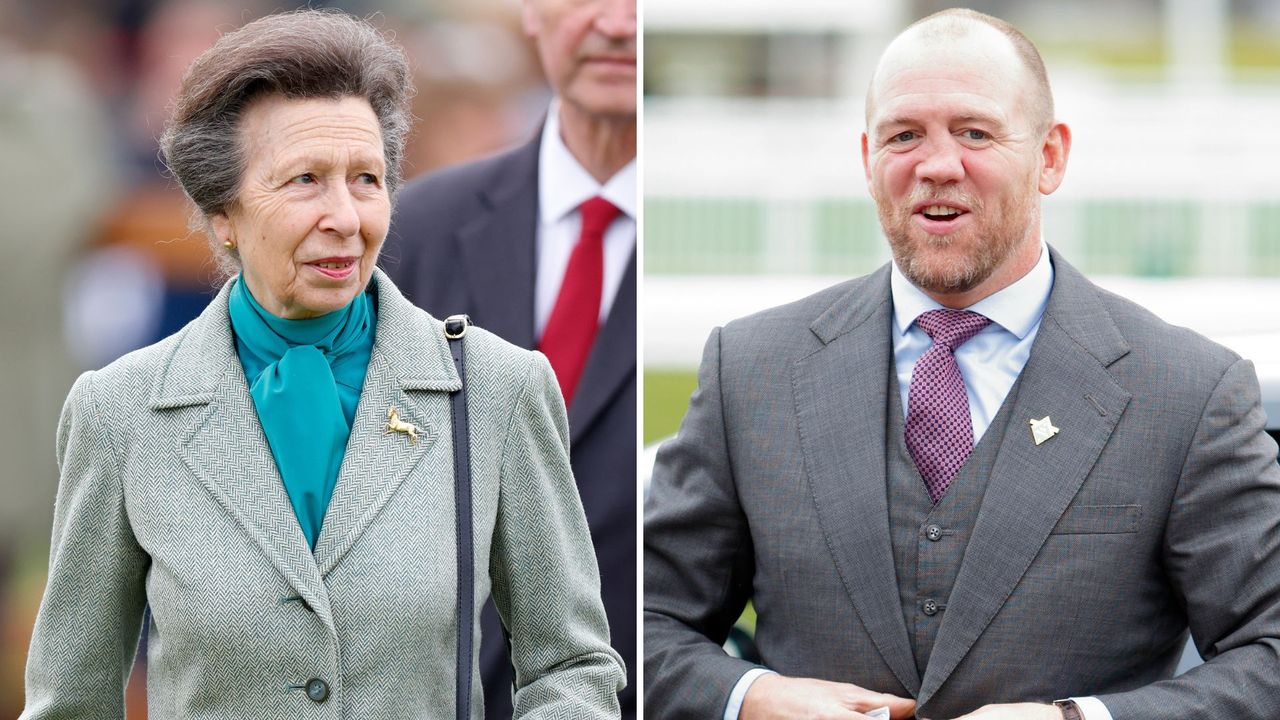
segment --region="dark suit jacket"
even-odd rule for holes
[[[1097,694],[1117,720],[1226,717],[1271,720],[1280,717],[1280,477],[1275,443],[1265,434],[1257,381],[1250,362],[1091,284],[1055,253],[1055,283],[1013,404],[975,523],[966,542],[953,545],[962,558],[925,673],[917,672],[897,585],[886,497],[886,411],[892,362],[889,269],[729,324],[713,333],[706,347],[697,389],[678,435],[659,452],[645,513],[646,716],[667,719],[719,718],[731,689],[751,664],[725,655],[718,646],[749,598],[758,612],[757,641],[765,665],[786,675],[817,677],[918,699],[920,717],[952,718],[986,704]],[[1207,664],[1170,681],[1189,630]],[[1037,447],[1027,420],[1049,416],[1061,433]]]
[[[476,324],[523,348],[534,348],[535,239],[537,230],[539,137],[504,154],[440,171],[409,183],[400,193],[381,264],[409,299],[438,317],[466,312]],[[597,336],[569,413],[572,466],[591,530],[600,567],[603,598],[609,620],[613,645],[628,664],[628,687],[622,694],[623,717],[634,717],[636,640],[636,503],[636,260],[633,254],[607,320]],[[488,718],[510,717],[510,676],[496,623],[486,624],[481,657]]]

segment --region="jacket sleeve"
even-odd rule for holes
[[[128,678],[141,629],[148,557],[135,541],[126,511],[118,452],[95,396],[94,373],[85,373],[75,382],[62,411],[56,443],[60,476],[55,506],[48,580],[34,629],[25,677],[26,707],[20,719],[124,718],[123,688]]]
[[[515,676],[514,719],[555,718],[607,719],[619,717],[618,692],[625,686],[623,661],[609,645],[609,631],[600,594],[599,572],[583,509],[569,463],[567,418],[559,390],[548,362],[541,354],[533,354],[507,430],[502,457],[500,496],[491,554],[492,599],[509,632]]]
[[[1280,473],[1276,444],[1266,434],[1257,378],[1249,361],[1239,360],[1226,370],[1206,403],[1187,454],[1168,518],[1163,556],[1166,571],[1186,610],[1193,638],[1206,663],[1178,677],[1131,691],[1099,697],[1117,720],[1166,718],[1174,707],[1179,717],[1214,717],[1262,720],[1280,717]]]
[[[644,534],[644,634],[646,715],[664,720],[722,718],[732,688],[755,665],[726,654],[721,646],[752,593],[754,553],[749,527],[737,495],[723,408],[721,378],[721,330],[715,330],[707,342],[698,376],[698,386],[676,437],[664,445],[657,456],[646,506]]]

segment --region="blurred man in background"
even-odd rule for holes
[[[634,0],[525,0],[523,26],[534,41],[555,96],[538,136],[509,152],[428,175],[402,190],[384,254],[386,270],[410,299],[438,317],[466,312],[474,322],[518,345],[543,351],[555,369],[568,409],[573,467],[596,547],[613,644],[628,664],[628,687],[621,696],[623,718],[635,717],[635,664],[636,223],[636,12]],[[510,717],[512,681],[499,622],[490,603],[484,618],[481,658],[488,718]]]
[[[907,28],[884,51],[871,83],[862,146],[866,177],[895,261],[876,273],[718,328],[707,343],[695,393],[678,435],[660,451],[653,475],[645,526],[646,713],[653,718],[864,718],[882,708],[887,716],[1001,720],[1110,720],[1224,716],[1261,720],[1280,716],[1280,477],[1275,444],[1264,432],[1257,380],[1250,362],[1093,285],[1043,242],[1039,200],[1062,184],[1071,145],[1070,129],[1056,120],[1044,63],[1029,40],[1006,22],[970,11],[943,11]],[[719,645],[748,600],[754,601],[762,666],[724,654]],[[1172,680],[1189,628],[1206,664]]]

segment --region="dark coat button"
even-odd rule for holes
[[[308,698],[317,703],[323,703],[328,699],[330,691],[328,685],[324,680],[317,678],[313,678],[306,683],[305,690]]]
[[[937,614],[939,607],[936,601],[932,599],[926,599],[923,604],[922,609],[925,615],[930,616]]]
[[[925,533],[928,540],[935,542],[939,541],[943,535],[943,529],[939,526],[935,524],[931,524],[925,527]]]

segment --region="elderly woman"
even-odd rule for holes
[[[483,715],[472,636],[483,600],[491,593],[511,637],[516,717],[616,718],[622,660],[610,649],[595,560],[568,463],[565,411],[547,361],[474,328],[451,342],[442,323],[410,305],[375,264],[387,230],[408,123],[408,69],[402,53],[367,24],[338,13],[303,11],[264,18],[225,36],[189,69],[161,145],[169,167],[200,212],[220,260],[238,271],[200,317],[173,336],[77,380],[63,409],[57,443],[61,474],[47,587],[36,624],[27,669],[25,719],[122,717],[122,693],[148,603],[148,696],[152,718],[450,718]],[[463,510],[469,501],[471,532],[458,533]],[[465,414],[450,408],[465,381]],[[466,357],[460,374],[451,349]]]

